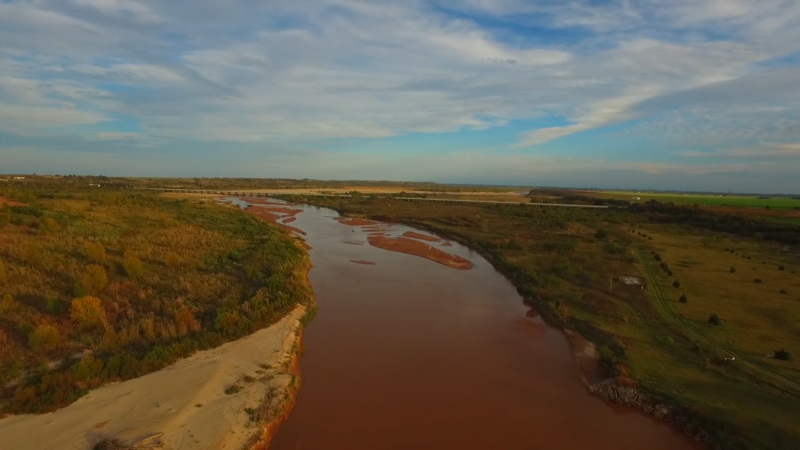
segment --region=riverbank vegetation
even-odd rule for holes
[[[387,196],[355,196],[351,198],[285,197],[294,201],[330,207],[345,215],[409,224],[467,244],[478,250],[513,281],[522,297],[551,323],[576,329],[598,345],[602,363],[619,383],[634,387],[674,406],[671,421],[694,436],[707,436],[715,447],[730,449],[784,449],[800,447],[800,366],[793,356],[800,354],[800,259],[785,244],[800,237],[800,230],[787,227],[774,234],[770,224],[750,223],[745,231],[724,228],[725,217],[707,211],[696,221],[679,207],[622,207],[605,210],[507,205],[436,204],[398,201]]]
[[[45,412],[64,406],[103,383],[134,378],[161,368],[196,351],[243,337],[280,319],[297,304],[307,302],[312,296],[305,276],[310,264],[304,250],[287,231],[226,205],[211,200],[165,198],[149,192],[128,189],[124,180],[91,179],[91,183],[52,179],[39,182],[0,185],[0,301],[0,414]]]

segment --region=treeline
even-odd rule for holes
[[[18,203],[0,208],[0,361],[0,413],[27,413],[48,411],[66,405],[105,382],[133,378],[161,368],[200,349],[208,348],[247,335],[272,323],[312,295],[305,276],[309,266],[306,254],[285,231],[230,207],[210,202],[175,200],[140,191],[71,189],[65,184],[57,192],[8,186],[0,194]]]
[[[412,191],[419,190],[456,193],[477,192],[507,192],[516,188],[503,186],[471,185],[451,185],[427,182],[344,180],[284,179],[272,178],[121,178],[101,176],[79,176],[75,175],[53,176],[32,175],[22,180],[1,180],[12,186],[24,186],[25,190],[44,189],[67,186],[71,189],[101,189],[162,188],[210,190],[293,189],[323,189],[370,188],[381,187]]]
[[[729,233],[749,238],[764,239],[790,245],[800,245],[800,226],[766,221],[733,214],[720,213],[701,208],[690,206],[683,206],[651,200],[647,202],[628,205],[628,211],[644,216],[648,221],[656,223],[673,223],[692,226],[714,231]]]

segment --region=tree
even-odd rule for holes
[[[132,254],[126,253],[123,259],[123,267],[127,275],[132,278],[139,278],[144,274],[144,270],[142,262],[138,258]]]
[[[70,313],[70,317],[73,323],[79,328],[85,330],[100,328],[104,328],[106,324],[106,316],[104,311],[101,306],[101,302],[98,298],[90,296],[84,296],[73,300],[71,304]]]
[[[716,313],[712,313],[708,321],[711,325],[717,326],[721,323],[720,319]]]
[[[88,356],[83,359],[74,366],[72,368],[72,372],[76,379],[80,381],[89,382],[98,378],[101,376],[103,369],[103,362],[91,356]]]
[[[791,354],[787,351],[784,349],[774,350],[774,358],[779,360],[790,361],[791,359]]]
[[[78,296],[90,295],[95,294],[103,289],[108,284],[108,279],[104,267],[96,265],[91,265],[86,268],[84,273],[80,275],[76,281],[75,290],[75,294]]]
[[[47,233],[54,232],[58,231],[59,227],[58,223],[54,219],[50,217],[46,217],[42,222],[40,230]]]
[[[84,245],[84,252],[89,260],[96,263],[104,263],[107,258],[106,252],[104,247],[101,243],[97,242],[86,242]]]
[[[28,340],[30,347],[35,351],[43,353],[51,351],[58,347],[61,341],[60,335],[56,327],[47,324],[38,326],[34,331],[30,333]]]
[[[200,329],[200,324],[197,320],[193,314],[188,308],[184,306],[179,310],[177,312],[175,316],[175,321],[180,335],[185,335],[190,332],[197,331]]]
[[[672,287],[679,288],[681,286],[680,282],[677,280],[675,280],[672,285],[674,286]]]
[[[784,271],[785,269],[786,268],[782,265],[781,265],[777,268],[781,271]]]
[[[2,301],[0,301],[0,313],[6,315],[11,314],[15,312],[19,309],[19,304],[13,297],[9,292],[3,295]]]
[[[684,294],[682,294],[679,300],[682,303],[687,303],[688,301],[688,299],[686,295]]]
[[[736,268],[732,266],[733,267],[731,267],[729,272],[732,273],[736,273]]]

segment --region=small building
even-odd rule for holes
[[[618,281],[623,284],[627,287],[636,289],[640,290],[644,290],[646,286],[646,280],[636,276],[624,275],[618,277]]]

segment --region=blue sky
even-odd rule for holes
[[[154,176],[225,176],[403,180],[443,182],[800,193],[800,0],[621,0],[599,1],[469,0],[316,0],[294,1],[258,0],[27,0],[0,0],[0,173],[61,173]]]

